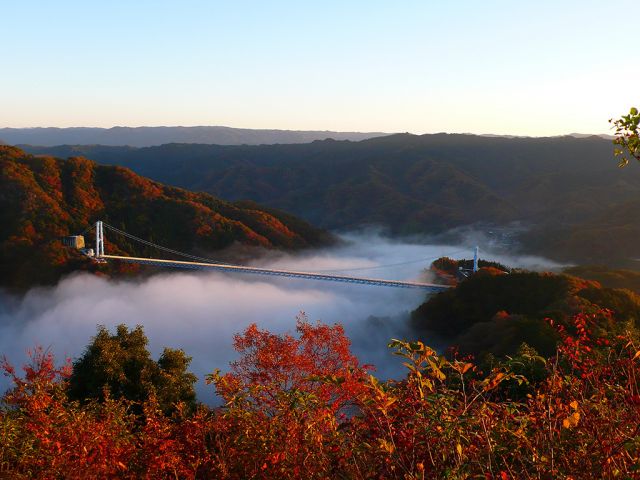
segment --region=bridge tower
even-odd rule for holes
[[[478,270],[479,250],[479,246],[476,246],[474,250],[473,273],[474,272],[475,274]]]
[[[97,221],[95,227],[96,225],[96,239],[95,258],[99,258],[104,255],[104,249],[103,226],[103,221]]]

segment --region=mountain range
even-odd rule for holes
[[[45,146],[68,144],[100,145],[145,147],[170,143],[189,143],[235,145],[251,145],[285,143],[289,144],[303,143],[330,138],[338,140],[359,140],[386,135],[380,132],[367,133],[363,132],[311,131],[264,129],[246,129],[221,126],[197,126],[191,127],[169,126],[159,127],[122,127],[102,128],[82,127],[60,128],[49,127],[39,128],[0,128],[0,143],[17,145],[26,144]]]
[[[35,284],[53,283],[63,274],[79,269],[106,270],[112,267],[97,265],[76,250],[63,247],[62,237],[83,232],[98,219],[134,235],[177,250],[204,255],[234,246],[293,249],[330,244],[332,236],[290,215],[249,202],[239,203],[226,202],[205,193],[195,193],[146,179],[123,167],[101,166],[85,158],[75,157],[64,160],[48,156],[32,156],[15,147],[0,145],[0,286],[20,290]],[[136,244],[123,237],[106,235],[107,251],[143,256],[162,256],[162,252]]]
[[[474,225],[489,229],[519,224],[518,242],[528,252],[541,254],[565,262],[608,263],[636,269],[637,241],[640,236],[640,168],[617,169],[611,142],[598,136],[584,137],[510,138],[452,134],[415,135],[396,134],[354,142],[326,140],[302,144],[243,146],[171,144],[147,148],[91,146],[24,147],[32,153],[66,156],[84,155],[100,163],[125,166],[140,174],[162,182],[212,194],[230,200],[249,199],[299,216],[319,227],[338,230],[377,225],[396,235],[435,235],[460,227]]]

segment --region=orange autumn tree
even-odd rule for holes
[[[341,433],[341,424],[347,425],[347,416],[358,412],[359,403],[367,390],[369,366],[359,364],[358,360],[350,351],[350,342],[340,325],[310,324],[302,313],[297,319],[298,339],[288,334],[276,335],[252,325],[242,334],[235,337],[234,345],[242,358],[232,364],[230,372],[223,375],[218,371],[208,377],[208,381],[215,385],[217,393],[225,402],[221,420],[226,426],[225,430],[218,438],[218,442],[226,442],[226,450],[234,460],[235,476],[256,476],[288,478],[312,477],[331,471],[352,460],[343,445],[346,439]]]

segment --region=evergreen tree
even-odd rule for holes
[[[143,402],[154,394],[164,413],[170,413],[178,402],[183,402],[193,409],[195,405],[195,392],[193,386],[196,380],[196,376],[187,371],[191,358],[179,349],[165,348],[157,363],[153,360],[147,348],[148,340],[140,324],[130,331],[126,325],[120,324],[113,335],[103,326],[98,327],[98,332],[81,357],[74,362],[69,384],[69,398],[84,401],[92,399],[104,400],[107,391],[110,397],[118,399],[123,398],[136,402]]]

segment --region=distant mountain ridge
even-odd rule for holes
[[[159,127],[119,127],[105,128],[83,127],[58,128],[54,127],[22,128],[0,128],[0,142],[16,145],[25,144],[43,146],[50,146],[66,144],[75,145],[98,145],[144,147],[155,146],[170,143],[189,143],[231,145],[252,145],[285,143],[289,144],[304,143],[331,138],[337,140],[358,140],[387,135],[381,132],[352,132],[285,130],[269,129],[249,129],[220,126],[195,126],[191,127],[171,126]]]
[[[231,145],[258,145],[307,143],[324,139],[359,141],[394,134],[381,132],[354,132],[263,129],[250,129],[221,126],[194,126],[190,127],[174,126],[162,126],[160,127],[114,127],[108,128],[86,127],[71,127],[67,128],[47,127],[25,128],[0,128],[0,144],[43,146],[72,145],[92,145],[146,147],[176,143]],[[482,134],[477,136],[496,138],[537,138],[524,136],[492,134]],[[580,138],[595,136],[609,139],[614,137],[601,134],[595,135],[572,133],[565,136]]]
[[[114,266],[97,266],[77,251],[63,246],[60,240],[63,236],[80,233],[99,219],[137,236],[180,251],[206,256],[235,244],[268,248],[294,249],[330,244],[333,238],[328,234],[290,215],[247,202],[241,203],[226,202],[205,193],[196,193],[164,185],[139,176],[124,167],[102,166],[80,156],[66,160],[45,156],[34,157],[15,147],[0,146],[0,283],[0,287],[23,289],[36,284],[53,283],[63,274],[80,269],[103,270]],[[123,237],[106,234],[107,250],[131,255],[162,257],[164,253],[131,242]]]
[[[413,135],[396,134],[357,142],[328,140],[294,145],[234,146],[174,144],[145,148],[95,146],[25,147],[32,152],[64,156],[84,155],[101,163],[122,165],[155,180],[235,200],[248,199],[297,215],[322,228],[348,229],[377,224],[398,235],[437,234],[452,228],[476,224],[504,226],[518,221],[534,228],[520,238],[528,250],[563,261],[624,263],[631,258],[638,258],[637,241],[640,236],[640,168],[618,169],[611,141],[595,136],[585,137],[510,138],[454,134]]]

